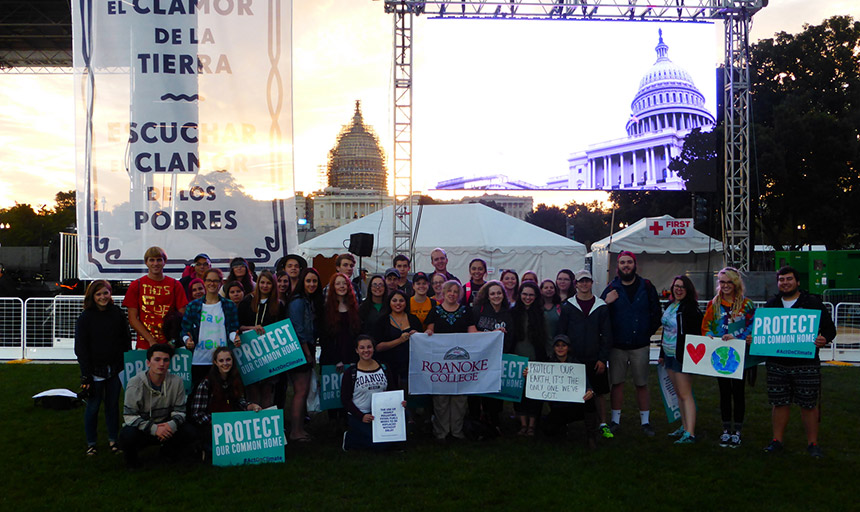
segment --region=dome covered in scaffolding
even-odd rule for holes
[[[680,130],[691,130],[697,127],[712,127],[715,123],[714,117],[705,108],[705,99],[686,70],[671,61],[668,57],[668,46],[663,40],[662,29],[659,29],[659,43],[655,48],[658,59],[640,81],[639,88],[631,104],[632,114],[626,125],[627,132],[630,137],[659,132],[665,129]]]
[[[336,146],[330,150],[327,170],[328,186],[344,189],[357,189],[374,190],[387,194],[387,173],[384,154],[377,137],[372,128],[364,123],[361,111],[360,101],[356,100],[355,109],[351,123],[343,127],[337,138]]]

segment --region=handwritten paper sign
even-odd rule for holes
[[[529,362],[526,383],[526,397],[539,400],[584,403],[584,396],[586,392],[586,380],[585,365],[570,363],[547,363]]]
[[[371,413],[374,418],[372,424],[372,434],[374,443],[406,441],[406,426],[405,409],[402,404],[404,397],[403,389],[388,392],[374,393],[372,396]]]
[[[750,349],[750,355],[804,358],[814,358],[816,353],[815,340],[818,334],[821,312],[817,310],[776,308],[756,308],[753,326],[753,340]]]
[[[717,377],[725,377],[735,379],[742,379],[743,375],[746,346],[745,340],[733,339],[725,341],[719,338],[711,338],[707,336],[688,335],[685,343],[683,368],[686,373]]]

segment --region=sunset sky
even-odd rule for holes
[[[536,176],[555,175],[564,171],[564,155],[595,142],[623,136],[623,126],[640,77],[655,60],[656,24],[635,24],[629,29],[635,48],[627,41],[617,42],[644,56],[629,63],[629,83],[618,83],[617,102],[588,104],[572,87],[593,71],[584,55],[613,46],[617,36],[585,45],[579,37],[591,42],[603,24],[582,22],[548,22],[438,21],[419,17],[415,22],[414,148],[414,188],[423,192],[445,177],[473,174],[513,173],[524,169]],[[390,159],[392,143],[392,16],[384,13],[382,1],[360,0],[294,1],[293,37],[294,164],[296,190],[308,192],[319,189],[318,166],[325,164],[340,128],[350,121],[355,100],[361,100],[365,121],[374,127]],[[0,209],[21,203],[52,206],[55,192],[75,189],[73,80],[71,75],[0,74]],[[860,20],[860,4],[854,0],[836,1],[775,0],[753,18],[753,40],[770,37],[777,31],[798,32],[804,23],[817,24],[827,17],[849,13]],[[722,60],[722,24],[712,26],[710,51],[694,63],[684,55],[685,46],[673,41],[690,25],[662,24],[671,59],[691,71],[698,65],[711,70]],[[543,192],[534,194],[536,201],[556,204],[604,198],[604,193]],[[594,140],[583,140],[582,119],[592,120],[605,105],[607,133],[592,133]],[[591,109],[573,121],[562,107],[578,101]],[[520,133],[501,129],[503,124],[540,127]],[[539,157],[550,153],[540,145],[559,149],[562,157],[544,161]],[[462,192],[432,193],[445,198],[459,196]],[[715,100],[713,91],[702,91],[709,102]],[[714,103],[705,106],[713,112]]]

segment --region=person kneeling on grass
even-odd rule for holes
[[[213,363],[208,374],[199,384],[192,395],[191,408],[191,420],[199,429],[204,454],[211,451],[211,428],[212,414],[218,412],[250,411],[259,412],[262,408],[257,404],[248,402],[245,397],[244,389],[238,369],[235,365],[231,350],[227,347],[217,347],[213,354]]]
[[[138,453],[140,449],[150,445],[161,444],[162,453],[172,458],[180,455],[184,448],[195,445],[195,430],[185,422],[186,397],[184,387],[181,377],[169,373],[170,360],[174,353],[173,347],[167,344],[155,344],[147,349],[146,372],[140,373],[129,380],[126,391],[123,413],[125,424],[119,435],[119,444],[124,453],[126,462],[129,467],[136,467],[138,463]]]
[[[584,419],[586,434],[586,440],[588,447],[592,449],[596,448],[597,430],[597,415],[593,390],[589,380],[586,376],[586,391],[583,397],[584,403],[577,403],[553,401],[549,401],[550,413],[545,419],[544,428],[545,433],[549,436],[563,435],[568,424],[580,418]],[[549,358],[549,362],[556,363],[578,363],[569,352],[570,342],[567,336],[562,333],[553,337],[553,355]]]
[[[356,338],[356,351],[359,356],[359,362],[344,371],[341,386],[341,401],[348,414],[348,430],[344,434],[342,447],[344,451],[355,449],[366,449],[381,450],[391,443],[373,443],[372,424],[374,417],[371,413],[373,394],[388,391],[389,382],[393,382],[387,370],[373,358],[374,352],[373,340],[370,336],[362,335]],[[402,406],[406,407],[406,402],[402,401]]]

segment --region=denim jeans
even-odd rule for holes
[[[119,399],[121,384],[118,376],[115,375],[105,380],[91,383],[91,392],[85,410],[85,432],[88,446],[96,446],[97,438],[97,430],[98,414],[101,403],[105,401],[105,417],[109,441],[114,442],[118,439],[119,423]]]

